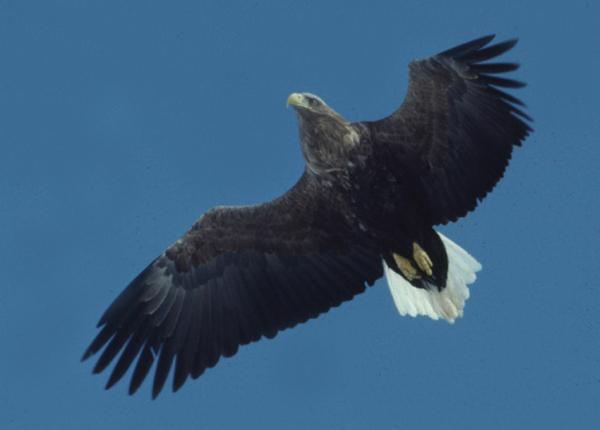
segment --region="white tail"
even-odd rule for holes
[[[451,323],[457,318],[462,316],[465,303],[469,296],[469,290],[467,286],[475,281],[477,272],[482,268],[481,264],[466,251],[454,242],[438,232],[445,247],[448,258],[448,272],[446,288],[441,291],[431,284],[431,288],[416,288],[400,275],[393,271],[383,262],[388,285],[398,312],[402,315],[409,315],[413,317],[420,315],[427,316],[435,320],[441,318]]]

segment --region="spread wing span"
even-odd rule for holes
[[[304,177],[288,193],[272,202],[257,206],[216,208],[206,213],[184,236],[157,258],[129,284],[105,312],[97,325],[102,329],[84,354],[83,360],[102,350],[94,369],[95,374],[101,372],[120,354],[107,383],[107,389],[121,379],[136,359],[129,387],[130,395],[137,390],[157,360],[152,392],[155,398],[162,389],[174,361],[173,391],[179,389],[189,376],[196,379],[208,368],[214,366],[221,356],[233,356],[240,346],[264,337],[271,338],[279,331],[315,317],[361,292],[383,274],[379,254],[353,236],[341,217],[328,208],[328,202],[314,194],[308,179]]]
[[[378,121],[364,123],[369,129],[374,144],[385,146],[397,170],[410,173],[413,179],[411,183],[422,207],[429,216],[431,224],[447,223],[465,215],[477,205],[501,178],[511,156],[513,146],[520,145],[531,130],[527,122],[531,120],[518,106],[524,106],[521,101],[499,88],[517,88],[525,85],[521,82],[498,76],[518,68],[518,64],[486,62],[511,49],[517,43],[516,39],[488,46],[494,36],[486,36],[445,51],[427,59],[411,62],[409,70],[409,86],[404,102],[392,115]]]

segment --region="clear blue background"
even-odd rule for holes
[[[0,2],[0,364],[0,429],[216,428],[442,428],[597,428],[600,417],[600,311],[599,216],[600,116],[598,111],[600,64],[600,7],[594,1],[412,2],[259,2],[40,1],[8,0]],[[185,231],[202,212],[217,204],[244,204],[272,199],[292,185],[303,169],[294,114],[284,106],[290,91],[314,91],[349,119],[376,119],[392,111],[404,98],[408,62],[493,31],[501,38],[520,36],[521,42],[506,58],[524,65],[515,76],[531,84],[520,93],[535,120],[533,136],[516,153],[505,179],[473,215],[442,230],[484,263],[463,319],[454,324],[398,317],[384,282],[324,317],[244,349],[174,395],[167,391],[152,403],[147,382],[136,397],[127,397],[125,383],[104,392],[105,376],[91,376],[91,363],[78,360],[95,332],[95,323],[110,301],[144,265]]]

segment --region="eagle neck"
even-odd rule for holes
[[[347,168],[349,152],[359,141],[358,134],[351,125],[338,115],[302,114],[299,118],[299,133],[301,148],[309,170],[319,176],[327,175]]]

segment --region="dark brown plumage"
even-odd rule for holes
[[[520,81],[496,77],[499,74],[517,69],[519,65],[512,63],[482,63],[511,49],[517,43],[515,39],[484,48],[494,37],[487,36],[443,52],[431,58],[412,62],[410,66],[410,80],[406,98],[398,110],[383,120],[366,123],[375,145],[386,146],[394,166],[399,170],[413,172],[418,181],[414,185],[430,225],[454,221],[476,207],[478,201],[489,192],[502,176],[511,156],[513,147],[521,144],[531,130],[526,121],[531,119],[517,107],[522,105],[521,101],[496,87],[516,88],[524,86]],[[403,147],[402,151],[393,150],[399,145]]]

